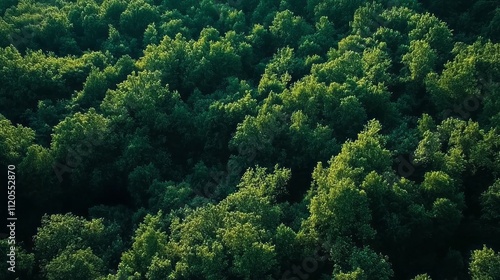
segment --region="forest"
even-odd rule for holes
[[[99,280],[320,280],[449,279],[500,280],[500,0],[138,0],[0,0],[0,177],[3,188],[0,279]]]

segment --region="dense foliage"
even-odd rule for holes
[[[15,274],[7,270],[8,262],[2,261],[0,279],[224,279],[500,279],[500,5],[500,1],[328,0],[1,0],[0,7],[0,168],[4,174],[9,164],[17,167],[17,261]],[[2,238],[0,246],[5,253],[11,245]]]

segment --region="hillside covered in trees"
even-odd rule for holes
[[[500,2],[496,0],[378,0],[0,0],[0,167],[4,189],[3,219],[16,215],[15,229],[2,226],[0,279],[101,280],[234,280],[303,280],[463,279],[500,280]],[[15,270],[8,261],[14,247]],[[15,197],[15,208],[6,206]]]

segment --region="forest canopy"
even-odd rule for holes
[[[8,183],[10,201],[15,193],[15,235],[3,234],[0,243],[3,252],[0,279],[98,280],[145,279],[229,279],[336,279],[478,279],[500,279],[500,55],[500,1],[332,0],[1,0],[0,5],[0,167]],[[15,254],[15,272],[8,260],[13,247]],[[13,216],[12,208],[2,207],[3,217]]]

